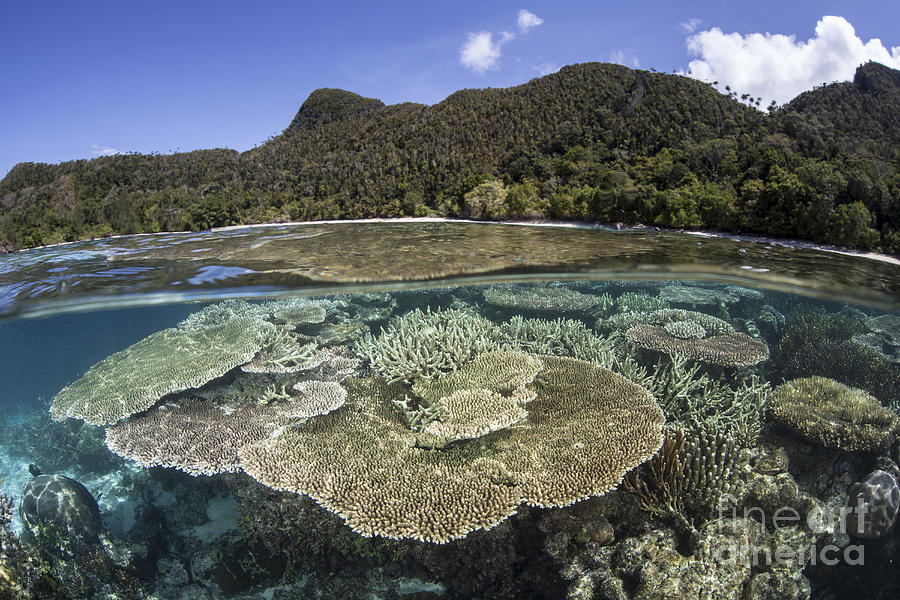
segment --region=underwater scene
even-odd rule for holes
[[[31,250],[0,259],[0,599],[465,599],[815,599],[900,598],[900,325],[898,262],[756,241],[669,234],[451,223],[342,223],[128,237]]]

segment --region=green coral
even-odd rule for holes
[[[50,410],[52,417],[58,421],[72,416],[97,425],[114,423],[149,408],[165,395],[198,387],[251,360],[273,332],[274,326],[267,322],[245,317],[236,317],[214,326],[194,329],[172,328],[156,332],[124,350],[111,355],[95,365],[81,378],[62,389],[55,397]]]

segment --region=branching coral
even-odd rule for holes
[[[706,520],[730,488],[738,470],[739,456],[737,444],[727,435],[704,428],[687,433],[680,428],[669,428],[660,451],[643,465],[627,474],[623,482],[623,489],[634,495],[642,509],[658,517],[671,521],[679,533],[686,535],[692,547],[698,542],[698,533],[695,525]]]
[[[355,350],[360,357],[368,360],[376,372],[391,382],[402,381],[410,382],[417,378],[429,378],[454,370],[481,353],[496,349],[498,336],[497,327],[486,318],[455,309],[430,311],[430,307],[426,312],[417,309],[391,320],[387,327],[382,329],[378,336],[366,335],[357,343]]]
[[[557,318],[552,320],[538,319],[527,319],[520,316],[515,316],[500,326],[501,344],[506,348],[539,354],[545,354],[559,356],[567,356],[612,369],[622,351],[621,339],[615,335],[600,337],[578,320]]]
[[[760,380],[754,375],[748,375],[734,383],[713,379],[703,371],[700,364],[678,355],[658,361],[652,374],[639,382],[652,392],[670,421],[693,430],[712,428],[724,432],[744,446],[753,445],[760,434],[762,413],[770,390],[769,384]]]
[[[651,296],[644,292],[624,292],[616,298],[616,308],[619,313],[646,313],[662,309],[668,308],[668,302],[656,296]]]
[[[251,361],[241,366],[241,370],[247,373],[260,373],[275,374],[294,373],[316,368],[328,358],[328,353],[318,350],[318,345],[314,342],[303,344],[299,342],[296,335],[283,328],[279,327],[267,338],[265,344]]]

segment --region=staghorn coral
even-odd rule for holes
[[[193,475],[240,471],[238,452],[243,446],[264,440],[283,427],[303,419],[324,414],[337,409],[344,403],[346,392],[339,384],[317,381],[307,381],[296,384],[297,394],[284,401],[273,401],[266,404],[248,403],[233,409],[225,409],[211,402],[188,396],[181,397],[108,428],[106,432],[106,445],[112,452],[135,461],[145,467],[153,466],[174,467]]]
[[[742,377],[732,382],[713,379],[701,369],[701,365],[682,356],[676,355],[659,360],[652,374],[636,382],[644,386],[654,395],[670,422],[691,430],[713,429],[718,430],[732,437],[742,445],[750,446],[756,443],[762,428],[762,414],[770,389],[769,384],[752,375]]]
[[[557,356],[567,356],[613,369],[622,352],[622,346],[620,338],[614,334],[603,338],[597,335],[580,321],[576,320],[559,318],[551,320],[539,319],[527,319],[518,315],[500,325],[500,343],[504,348],[539,354],[545,354]]]
[[[739,443],[728,434],[711,427],[704,427],[695,430],[687,435],[683,450],[684,480],[684,488],[687,498],[688,511],[701,519],[707,518],[712,510],[718,507],[724,495],[729,493],[733,482],[739,471],[742,462]]]
[[[667,429],[665,439],[659,452],[645,463],[627,474],[623,482],[623,489],[635,496],[643,510],[655,516],[671,521],[681,533],[687,535],[692,545],[697,543],[696,525],[709,519],[714,508],[718,506],[724,494],[728,493],[739,470],[740,458],[738,445],[731,437],[708,428],[696,429],[690,432],[676,427]]]
[[[111,424],[151,407],[164,395],[199,387],[253,358],[275,327],[264,321],[236,316],[219,325],[197,329],[170,328],[154,333],[126,349],[109,356],[93,366],[83,377],[63,388],[54,398],[50,411],[54,420],[62,420],[69,417],[79,418],[91,424]]]
[[[847,451],[883,451],[891,445],[900,431],[900,419],[889,409],[884,407],[873,397],[862,390],[849,387],[829,378],[814,376],[790,380],[777,387],[770,396],[768,404],[768,414],[774,420],[812,441],[827,447]]]
[[[349,407],[281,432],[278,436],[241,449],[244,471],[274,489],[306,494],[337,514],[362,535],[446,542],[478,529],[490,529],[513,514],[522,502],[541,507],[565,506],[592,495],[600,495],[618,485],[625,472],[653,455],[661,444],[662,414],[647,391],[605,369],[571,359],[544,357],[545,368],[535,380],[536,399],[528,405],[529,417],[518,426],[435,450],[416,447],[417,437],[391,403],[403,393],[403,387],[376,379],[354,380]]]
[[[588,312],[601,304],[605,304],[605,300],[592,295],[582,293],[565,287],[555,286],[496,285],[483,290],[482,295],[486,303],[503,308],[528,311],[548,311],[556,313],[565,312]]]
[[[722,366],[737,367],[753,365],[768,359],[768,346],[763,342],[741,333],[721,334],[703,338],[692,337],[684,338],[672,334],[664,327],[648,324],[632,326],[626,333],[626,339],[639,347],[671,354],[680,354],[701,361]]]
[[[417,309],[391,320],[386,328],[382,328],[378,337],[368,334],[357,342],[355,350],[359,357],[368,360],[374,370],[390,382],[404,381],[410,382],[417,378],[430,378],[456,369],[479,354],[495,349],[498,336],[497,327],[486,318],[456,309],[431,311],[430,306],[425,312]]]
[[[669,304],[666,300],[655,296],[651,296],[644,292],[624,292],[616,298],[616,305],[618,313],[629,313],[633,312],[646,313],[668,308]]]

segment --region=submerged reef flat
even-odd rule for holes
[[[896,598],[900,584],[890,570],[900,558],[898,463],[900,367],[896,360],[897,316],[863,307],[804,301],[790,295],[710,282],[554,282],[210,303],[84,368],[51,399],[22,417],[24,425],[0,427],[0,476],[19,481],[30,462],[57,477],[72,478],[97,500],[103,527],[87,546],[65,525],[22,542],[15,520],[21,489],[0,496],[0,597],[68,598],[115,598],[472,598],[820,600],[847,597],[848,589],[875,598]]]

